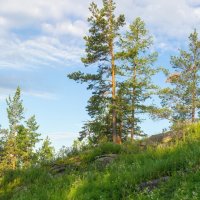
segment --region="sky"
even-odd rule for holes
[[[67,78],[67,74],[79,70],[84,70],[84,67],[80,60],[84,53],[84,43],[83,36],[87,34],[88,27],[87,18],[89,15],[88,6],[92,1],[88,0],[0,0],[0,124],[4,127],[8,126],[5,100],[9,95],[13,95],[17,86],[21,86],[26,119],[34,114],[40,127],[39,131],[44,139],[48,135],[56,149],[64,145],[69,147],[77,137],[83,123],[89,118],[85,110],[90,93],[86,89],[86,85],[80,85]],[[170,68],[170,56],[177,54],[179,48],[187,48],[188,36],[195,29],[200,30],[200,0],[195,0],[116,0],[117,5],[116,14],[124,14],[129,25],[136,17],[140,17],[144,20],[149,31],[154,38],[154,48],[159,54],[158,60],[156,65]],[[156,133],[167,127],[168,123],[165,121],[159,121],[153,122],[148,119],[142,125],[145,131],[150,135]],[[164,77],[160,76],[156,80],[162,87],[165,83]],[[101,5],[101,0],[96,0],[97,5]]]

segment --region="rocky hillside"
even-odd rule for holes
[[[111,143],[102,144],[94,148],[87,149],[73,154],[67,157],[58,159],[50,163],[25,170],[20,170],[12,172],[8,172],[1,178],[0,187],[0,199],[5,200],[63,200],[118,200],[157,199],[161,200],[178,199],[200,199],[200,124],[195,124],[189,126],[181,131],[180,138],[174,133],[170,133],[153,136],[143,141],[139,141],[134,144],[127,143],[120,145],[115,145]]]

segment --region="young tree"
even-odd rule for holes
[[[151,53],[149,49],[152,45],[153,41],[151,36],[149,35],[144,22],[140,18],[136,18],[130,26],[129,25],[130,30],[126,32],[125,36],[121,39],[119,44],[121,52],[118,54],[118,58],[122,61],[123,65],[124,73],[125,80],[120,84],[121,89],[118,91],[121,96],[121,100],[119,104],[120,108],[119,111],[123,109],[121,116],[126,132],[130,131],[131,135],[131,140],[133,140],[134,135],[141,135],[141,130],[139,124],[142,122],[141,115],[145,113],[155,113],[155,110],[157,110],[156,106],[150,103],[146,103],[156,94],[158,87],[153,83],[152,78],[158,72],[157,68],[153,67],[153,63],[157,60],[157,53]]]
[[[21,119],[24,119],[23,112],[24,110],[21,98],[21,91],[19,87],[18,87],[13,97],[9,96],[6,102],[8,106],[7,110],[9,123],[9,129],[0,129],[1,138],[0,143],[2,158],[0,161],[4,169],[15,169],[18,167],[22,168],[23,167],[28,167],[34,160],[36,156],[35,149],[35,143],[39,142],[39,138],[40,134],[37,133],[38,126],[35,119],[35,116],[33,116],[24,123]]]
[[[57,158],[61,159],[65,159],[70,153],[70,148],[65,146],[62,146],[59,150],[56,155]]]
[[[18,87],[12,99],[11,95],[6,101],[8,106],[7,111],[9,123],[9,131],[5,145],[4,150],[4,160],[10,168],[15,169],[17,165],[18,160],[17,159],[17,145],[16,138],[18,131],[18,126],[19,126],[21,121],[24,117],[23,115],[24,110],[21,98],[21,91],[19,87]]]
[[[21,99],[21,90],[19,86],[16,90],[15,95],[14,94],[13,99],[10,95],[9,98],[6,100],[8,108],[7,109],[8,118],[9,122],[10,130],[12,134],[16,135],[16,129],[15,131],[16,126],[20,123],[23,118],[24,120],[24,112],[23,101]]]
[[[115,54],[116,40],[119,34],[119,30],[124,24],[124,17],[125,16],[121,15],[117,18],[114,14],[115,8],[115,3],[111,0],[103,0],[103,8],[99,9],[95,3],[92,3],[89,8],[91,16],[88,20],[90,27],[89,31],[90,35],[85,37],[84,38],[86,42],[86,56],[81,60],[86,66],[96,64],[97,68],[97,72],[94,74],[86,74],[79,72],[71,73],[68,77],[82,83],[85,82],[89,82],[88,90],[89,89],[93,91],[93,95],[90,99],[88,107],[87,107],[89,114],[92,113],[91,117],[95,119],[95,122],[99,118],[104,118],[111,110],[112,116],[112,127],[113,141],[116,142],[117,135],[116,124],[116,73]],[[101,110],[107,111],[106,113],[102,111]],[[110,96],[109,94],[113,94]]]
[[[27,167],[30,165],[31,160],[31,156],[32,152],[30,148],[30,139],[28,134],[28,130],[22,125],[20,125],[17,127],[16,144],[16,150],[17,158],[18,162],[17,163],[20,168]]]
[[[189,47],[188,51],[180,50],[180,56],[171,56],[171,62],[172,66],[176,71],[168,77],[167,82],[170,82],[172,86],[171,88],[165,88],[162,95],[161,95],[163,106],[168,107],[171,112],[171,120],[174,126],[175,124],[184,122],[189,121],[194,123],[197,118],[197,113],[200,107],[200,78],[199,74],[200,68],[200,42],[198,38],[198,34],[196,30],[190,34],[189,39]]]
[[[35,117],[36,116],[33,116],[27,120],[26,123],[26,127],[25,127],[22,125],[18,126],[18,133],[16,137],[17,147],[18,153],[18,157],[19,163],[21,167],[27,167],[31,165],[32,163],[36,162],[37,158],[37,154],[34,148],[35,148],[36,142],[37,144],[40,140],[39,137],[40,135],[37,131],[39,127],[37,124]]]
[[[37,124],[35,115],[31,116],[26,122],[26,125],[27,131],[29,138],[29,147],[31,152],[33,152],[34,149],[36,144],[42,139],[40,139],[38,138],[42,135],[41,134],[37,132],[39,128],[39,125]]]
[[[51,161],[54,157],[54,148],[55,147],[51,146],[51,142],[49,138],[50,137],[46,137],[46,138],[43,142],[42,146],[39,150],[38,152],[39,156],[39,160],[40,162],[44,162]]]

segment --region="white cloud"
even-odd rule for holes
[[[17,25],[24,26],[35,23],[40,24],[45,24],[62,29],[63,25],[66,32],[66,28],[67,26],[70,33],[71,31],[70,26],[75,26],[77,19],[86,22],[86,18],[89,12],[88,7],[91,0],[84,0],[84,2],[80,0],[72,0],[74,1],[66,0],[28,0],[1,0],[0,14],[8,21],[11,21],[9,26],[16,27]],[[127,0],[123,2],[123,4],[121,0],[116,0],[117,4],[117,9],[118,13],[125,13],[129,21],[133,20],[134,17],[139,16],[145,19],[146,22],[154,27],[159,28],[158,32],[162,32],[163,34],[176,35],[182,34],[180,30],[185,31],[185,27],[190,29],[190,27],[194,25],[198,25],[199,19],[200,18],[198,5],[200,4],[198,0],[181,0],[171,1],[149,0],[134,0]],[[102,0],[98,0],[94,2],[100,3]],[[70,19],[76,19],[71,21]]]
[[[82,51],[80,46],[83,42],[80,39],[85,33],[87,29],[87,23],[81,19],[85,19],[88,12],[86,4],[83,4],[78,0],[71,1],[67,0],[28,0],[0,0],[0,52],[1,50],[0,59],[0,69],[4,68],[21,69],[25,70],[38,67],[67,66],[70,64],[80,62],[80,55],[82,55]],[[77,42],[77,37],[81,42]],[[71,41],[75,40],[75,44]]]
[[[22,95],[30,96],[42,99],[49,100],[55,100],[58,98],[55,95],[55,94],[44,91],[40,91],[28,90],[22,90]],[[2,87],[0,85],[0,101],[2,101],[7,100],[5,99],[9,97],[9,95],[13,95],[15,93],[15,89]]]
[[[189,5],[196,7],[200,6],[200,4],[199,0],[188,0]]]
[[[83,52],[79,46],[74,46],[63,44],[56,38],[42,36],[34,39],[26,40],[21,40],[17,38],[13,38],[9,39],[9,38],[0,39],[0,52],[1,50],[0,59],[0,69],[5,68],[22,69],[24,70],[46,66],[51,67],[64,66],[68,66],[69,64],[76,63],[80,62],[80,56]]]
[[[49,67],[60,65],[65,66],[69,63],[80,61],[80,56],[82,53],[82,46],[83,40],[81,38],[87,31],[87,17],[89,13],[88,7],[91,0],[84,0],[84,2],[80,0],[28,0],[0,0],[0,52],[0,68],[29,69],[34,67],[51,66]],[[200,31],[200,8],[198,0],[178,0],[174,1],[146,0],[125,0],[127,1],[116,0],[117,4],[117,13],[125,13],[129,24],[135,17],[139,16],[144,19],[150,31],[156,38],[156,44],[158,47],[168,51],[175,48],[179,48],[182,43],[186,40],[188,35],[195,27]],[[97,4],[101,3],[101,0],[96,0]],[[70,40],[75,40],[76,42],[72,44]]]
[[[0,87],[0,100],[6,100],[4,99],[8,98],[9,95],[14,92],[12,89],[8,89],[6,88]]]
[[[24,94],[30,96],[31,96],[42,99],[49,100],[55,100],[58,98],[53,94],[48,92],[36,91],[25,91]]]
[[[166,1],[154,0],[150,0],[138,1],[140,0],[133,1],[129,0],[122,3],[118,0],[118,4],[120,8],[119,12],[121,11],[125,13],[129,21],[132,21],[135,17],[139,16],[144,19],[148,26],[154,34],[164,37],[168,37],[178,39],[181,37],[182,40],[191,32],[194,27],[198,27],[200,23],[200,18],[199,7],[191,6],[191,1],[187,0]]]
[[[4,27],[8,26],[8,22],[6,18],[2,17],[0,17],[0,27],[2,28],[6,28]]]
[[[86,22],[85,22],[81,20],[77,20],[73,22],[69,21],[66,20],[65,22],[61,22],[56,24],[52,24],[46,23],[42,25],[44,32],[46,32],[46,33],[58,36],[65,35],[70,35],[75,36],[82,37],[86,34],[87,30],[87,26]]]
[[[90,1],[89,0],[85,0],[84,3],[82,1],[78,0],[72,0],[74,1],[68,0],[28,0],[30,1],[24,0],[2,0],[0,1],[1,5],[0,10],[1,15],[5,16],[12,21],[16,23],[16,21],[18,25],[25,25],[27,24],[27,20],[32,23],[37,22],[48,20],[58,21],[68,16],[68,17],[72,15],[77,17],[81,17],[86,16],[88,12],[87,8]]]

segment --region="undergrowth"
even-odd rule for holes
[[[55,174],[51,173],[51,169],[52,163],[43,166],[30,168],[25,170],[18,170],[10,172],[6,172],[1,179],[0,186],[0,199],[5,200],[66,200],[128,200],[157,199],[161,200],[170,199],[174,200],[187,199],[200,199],[200,172],[199,168],[200,164],[200,124],[194,124],[184,129],[184,141],[177,141],[169,146],[149,147],[143,151],[137,144],[133,145],[129,143],[120,145],[110,143],[102,144],[94,148],[84,150],[75,155],[71,155],[65,158],[56,159],[53,164],[59,165],[63,164],[68,165],[79,162],[78,168],[67,168],[65,172],[61,174]],[[117,159],[110,164],[99,169],[96,165],[95,158],[104,154],[118,154]],[[160,178],[168,175],[169,179],[150,192],[148,188],[141,190],[139,186],[141,183]]]

